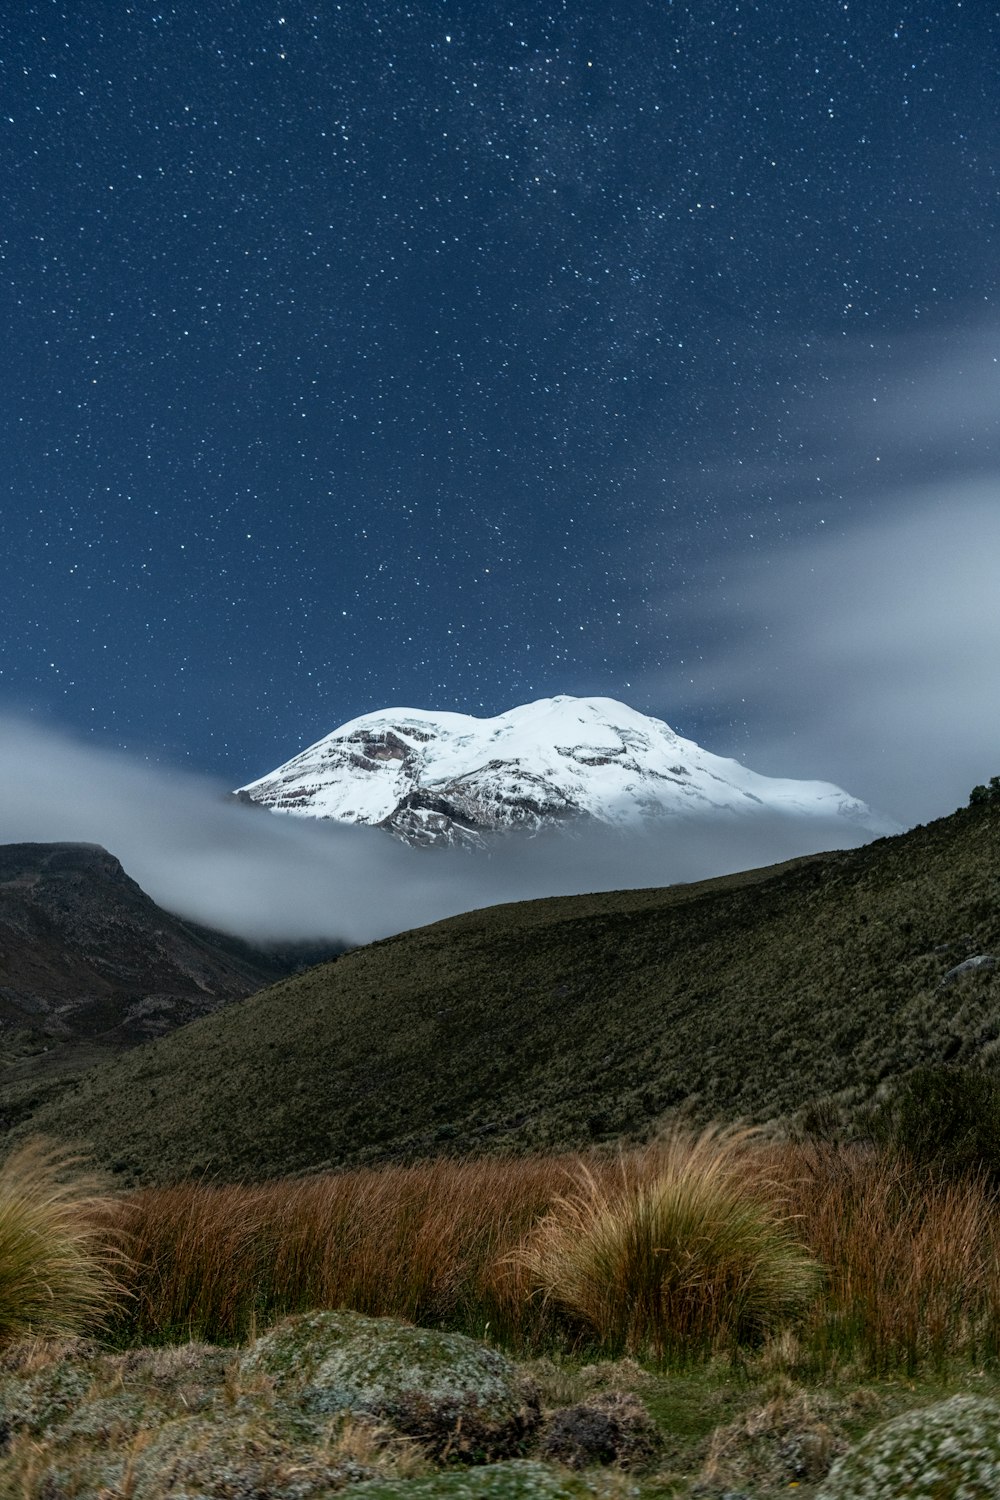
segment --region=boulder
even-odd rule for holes
[[[424,1445],[436,1458],[475,1463],[518,1455],[539,1419],[538,1394],[513,1363],[495,1350],[457,1333],[414,1327],[394,1319],[377,1319],[350,1312],[317,1311],[288,1318],[257,1340],[242,1356],[240,1364],[243,1377],[268,1376],[285,1399],[295,1399],[308,1414],[352,1413],[377,1419]]]
[[[936,1500],[943,1496],[966,1497],[970,1500],[997,1496],[1000,1471],[1000,1402],[971,1396],[957,1396],[931,1406],[913,1410],[873,1428],[855,1447],[836,1461],[816,1495],[816,1500],[886,1500],[889,1496],[918,1500]]]

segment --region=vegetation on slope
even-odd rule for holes
[[[590,1143],[644,1135],[667,1113],[685,1111],[698,1118],[766,1119],[808,1109],[811,1120],[842,1116],[871,1100],[885,1082],[916,1066],[947,1061],[990,1066],[1000,1045],[999,971],[984,964],[943,985],[946,975],[965,958],[1000,953],[1000,805],[987,802],[893,839],[699,885],[545,900],[473,912],[354,951],[80,1077],[36,1113],[32,1127],[91,1148],[126,1181],[165,1181],[206,1173],[231,1179],[449,1153],[580,1149]]]

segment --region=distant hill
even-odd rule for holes
[[[87,1073],[34,1113],[32,1127],[91,1146],[125,1181],[167,1179],[206,1171],[230,1179],[445,1153],[571,1148],[646,1132],[667,1112],[764,1119],[803,1110],[851,1112],[886,1080],[921,1062],[949,1059],[993,1065],[1000,1047],[1000,971],[981,964],[943,985],[948,973],[966,958],[1000,953],[1000,806],[986,804],[855,850],[824,854],[692,886],[558,898],[476,911],[377,943],[290,979]]]
[[[245,996],[302,966],[299,953],[268,951],[181,920],[160,909],[126,873],[115,857],[95,844],[0,844],[0,1120],[17,1116],[20,1095],[37,1093],[46,1081],[152,1039]]]

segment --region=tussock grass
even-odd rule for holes
[[[515,1344],[528,1344],[540,1313],[528,1303],[504,1258],[548,1207],[568,1167],[562,1160],[542,1159],[454,1161],[281,1180],[244,1187],[195,1184],[140,1190],[121,1201],[120,1220],[134,1270],[119,1322],[120,1337],[152,1340],[180,1335],[224,1342],[243,1339],[287,1313],[342,1306],[373,1316],[393,1316],[487,1333]]]
[[[791,1222],[764,1193],[764,1185],[747,1153],[754,1133],[713,1128],[696,1135],[680,1130],[639,1158],[623,1159],[612,1175],[580,1166],[574,1191],[557,1199],[532,1236],[515,1254],[536,1287],[611,1352],[652,1353],[657,1359],[710,1350],[722,1343],[759,1343],[767,1333],[801,1313],[817,1294],[823,1276],[820,1267],[797,1240]]]
[[[116,1291],[115,1270],[120,1258],[109,1230],[110,1201],[100,1193],[94,1180],[79,1173],[79,1164],[64,1151],[40,1141],[30,1141],[0,1164],[0,1342],[36,1335],[51,1337],[70,1335],[98,1322],[111,1306]]]
[[[590,1347],[672,1359],[766,1340],[773,1350],[793,1342],[798,1367],[824,1368],[861,1361],[876,1372],[944,1366],[952,1358],[987,1360],[1000,1355],[1000,1207],[980,1180],[946,1183],[882,1149],[815,1144],[769,1144],[752,1134],[713,1130],[613,1156],[451,1160],[236,1186],[187,1185],[139,1190],[118,1200],[112,1225],[128,1247],[127,1290],[111,1326],[122,1343],[198,1338],[224,1343],[246,1339],[289,1312],[340,1307],[483,1335],[529,1355]]]

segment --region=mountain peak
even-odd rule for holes
[[[412,844],[482,844],[486,835],[516,829],[531,832],[584,819],[623,828],[682,816],[751,817],[767,810],[795,816],[842,818],[857,826],[858,841],[894,830],[857,799],[831,783],[765,777],[677,735],[668,724],[610,698],[558,695],[524,704],[490,718],[412,708],[388,708],[353,718],[267,775],[238,789],[238,796],[279,813],[379,826]]]

